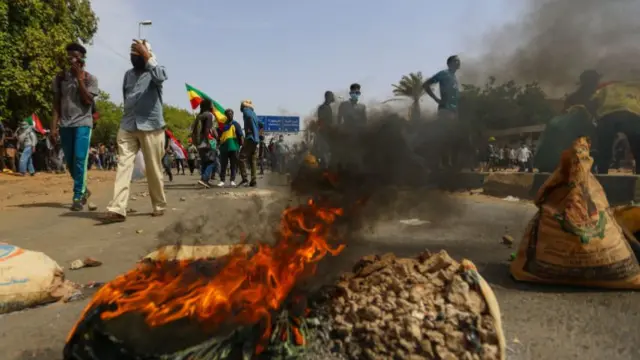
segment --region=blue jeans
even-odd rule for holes
[[[86,181],[88,166],[88,157],[89,153],[92,128],[88,126],[80,127],[68,127],[60,128],[60,136],[65,159],[72,178],[74,182],[73,189],[73,200],[81,200],[85,194],[86,190]]]
[[[35,172],[32,159],[34,147],[32,146],[27,146],[23,151],[20,157],[19,162],[19,172],[23,174],[29,173],[30,174],[34,174]]]
[[[211,149],[199,149],[199,152],[201,160],[201,180],[206,182],[210,181],[213,174],[217,169],[217,161],[215,152]]]

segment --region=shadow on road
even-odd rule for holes
[[[13,205],[10,207],[25,208],[54,208],[58,209],[62,208],[66,208],[70,205],[67,204],[55,202],[44,202],[40,203],[26,204]]]

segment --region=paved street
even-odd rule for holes
[[[343,254],[326,261],[318,270],[318,280],[325,280],[323,269],[336,267],[349,268],[363,254],[391,252],[411,256],[425,249],[433,251],[444,249],[457,258],[466,257],[472,259],[495,290],[503,313],[503,320],[510,350],[508,359],[640,359],[638,327],[640,320],[640,294],[628,292],[581,291],[574,289],[516,285],[508,276],[508,257],[513,250],[500,245],[500,237],[507,231],[518,240],[535,209],[528,203],[512,202],[475,195],[455,195],[452,201],[456,209],[450,216],[444,216],[438,207],[417,208],[407,213],[391,215],[379,223],[360,240],[354,240]],[[257,205],[245,195],[246,189],[231,190],[224,189],[198,190],[193,186],[197,177],[178,176],[174,183],[166,185],[170,211],[162,218],[150,218],[149,198],[144,196],[145,184],[135,184],[132,193],[136,200],[130,202],[130,207],[138,211],[124,223],[105,226],[95,224],[94,213],[72,213],[67,210],[68,194],[50,187],[48,193],[25,198],[0,199],[2,210],[0,240],[32,250],[43,251],[65,267],[74,259],[92,256],[104,262],[101,267],[67,271],[67,277],[76,282],[106,281],[131,268],[136,261],[158,244],[158,233],[164,242],[176,238],[206,238],[207,243],[231,243],[240,238],[240,232],[260,227],[259,219],[240,219],[243,210]],[[67,334],[87,300],[66,304],[56,304],[0,316],[0,348],[4,352],[0,359],[58,359]],[[93,175],[102,181],[93,183],[93,201],[103,209],[112,194],[110,175]],[[408,217],[430,220],[430,224],[414,227],[402,225],[397,220]],[[232,230],[218,231],[225,224],[236,224]],[[285,189],[270,188],[277,192]]]

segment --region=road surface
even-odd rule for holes
[[[515,284],[508,276],[508,257],[516,249],[509,249],[500,244],[501,237],[506,231],[518,239],[535,210],[530,204],[469,195],[452,196],[452,203],[456,209],[445,217],[438,206],[388,216],[365,234],[364,238],[351,244],[344,253],[323,265],[349,269],[359,257],[367,254],[393,252],[399,255],[412,256],[425,249],[433,251],[445,249],[454,257],[471,259],[495,290],[500,304],[509,350],[508,359],[640,359],[638,324],[640,324],[640,294],[629,292],[583,291],[572,289]],[[166,185],[170,209],[162,219],[149,217],[150,206],[144,183],[134,185],[132,193],[136,199],[130,202],[130,207],[138,211],[124,223],[105,226],[96,225],[93,212],[72,213],[67,210],[69,194],[62,190],[71,184],[62,177],[46,178],[45,184],[54,184],[45,189],[35,190],[28,196],[21,196],[18,191],[8,199],[0,195],[0,240],[33,250],[44,252],[66,267],[74,259],[92,256],[104,262],[101,267],[67,271],[68,278],[79,283],[106,281],[131,268],[138,259],[159,244],[158,235],[164,241],[200,238],[210,242],[231,243],[237,240],[241,233],[261,226],[259,216],[248,216],[246,210],[261,206],[246,196],[247,190],[196,190],[193,185],[197,179],[189,176],[177,176],[172,184]],[[65,337],[86,304],[87,300],[64,304],[56,304],[0,316],[0,360],[31,359],[54,360],[60,358]],[[93,201],[103,209],[112,194],[112,174],[92,172]],[[397,221],[403,217],[414,217],[431,223],[415,227],[402,225]],[[10,188],[30,189],[28,185],[9,184],[0,177],[0,193],[5,194]],[[318,279],[323,279],[322,266],[318,270]]]

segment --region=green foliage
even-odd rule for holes
[[[100,117],[92,136],[92,141],[94,144],[103,143],[107,144],[111,143],[115,143],[117,134],[119,128],[123,113],[122,105],[118,105],[110,101],[110,97],[106,92],[100,91],[99,95],[96,100],[96,106],[100,115]]]
[[[163,110],[165,121],[169,129],[173,132],[175,137],[185,145],[191,134],[191,126],[194,120],[194,117],[191,113],[184,109],[164,104]]]
[[[532,83],[520,85],[513,81],[497,84],[495,78],[490,78],[483,88],[477,86],[464,84],[460,96],[459,114],[462,121],[466,122],[472,129],[479,131],[487,129],[502,129],[540,124],[544,124],[557,114],[551,102],[537,83]]]
[[[412,103],[410,114],[410,117],[412,121],[420,119],[421,112],[420,105],[420,99],[425,92],[423,86],[425,81],[421,72],[411,73],[407,75],[403,75],[400,81],[396,84],[392,84],[394,96],[407,98],[411,99]]]
[[[49,123],[51,116],[52,90],[52,81],[65,57],[64,46],[73,41],[90,42],[97,29],[98,20],[91,8],[89,0],[13,0],[0,2],[0,66],[0,117],[16,121],[25,117],[34,112],[38,114],[45,124]]]

